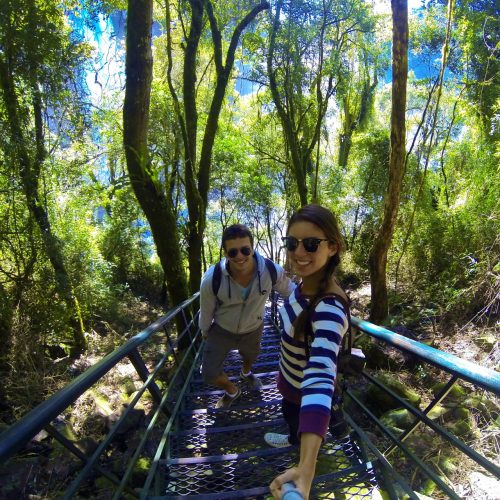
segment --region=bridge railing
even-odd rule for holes
[[[19,452],[43,428],[82,461],[82,468],[66,491],[64,498],[71,498],[92,473],[100,474],[115,485],[115,498],[120,498],[121,491],[138,498],[138,490],[128,486],[134,467],[159,423],[163,420],[163,427],[158,440],[165,440],[168,433],[170,413],[181,403],[185,388],[184,381],[190,377],[194,365],[193,360],[199,355],[200,333],[197,323],[197,293],[189,299],[171,310],[164,316],[87,370],[65,387],[43,402],[0,435],[0,465]],[[348,421],[362,439],[361,445],[372,454],[385,477],[393,477],[411,498],[417,498],[410,484],[390,461],[397,452],[437,485],[440,490],[450,498],[459,498],[453,488],[431,467],[428,459],[419,457],[408,443],[409,437],[420,426],[424,425],[454,447],[463,457],[467,457],[496,477],[500,477],[499,467],[483,453],[474,449],[431,417],[430,411],[443,402],[458,380],[472,385],[484,392],[485,397],[498,397],[500,393],[500,373],[433,348],[357,318],[353,318],[353,324],[361,332],[383,343],[412,355],[422,364],[431,364],[448,377],[442,389],[425,408],[416,407],[390,389],[367,370],[363,371],[362,378],[366,383],[364,390],[370,385],[376,386],[397,401],[397,406],[407,409],[414,417],[414,423],[402,433],[394,433],[380,418],[380,412],[373,411],[355,389],[354,384],[346,389],[345,394]],[[120,417],[111,428],[93,453],[85,454],[61,433],[52,423],[113,368],[119,363],[127,360],[132,364],[143,383]],[[156,406],[149,417],[149,424],[132,456],[118,476],[101,466],[100,459],[125,423],[126,418],[147,390]],[[152,345],[159,351],[159,359],[154,366],[149,368],[141,351]],[[367,432],[377,428],[390,444],[384,448],[373,443]],[[159,387],[159,380],[164,381],[160,373],[165,367],[170,367],[167,386],[164,390]],[[389,492],[392,498],[398,498],[398,492]],[[180,334],[174,336],[174,322]],[[165,333],[166,342],[158,336]],[[177,349],[180,344],[185,349]]]
[[[138,498],[137,492],[125,484],[140,455],[136,453],[127,467],[127,472],[118,476],[109,472],[99,465],[99,460],[109,445],[116,437],[141,398],[148,391],[157,411],[168,417],[170,413],[169,405],[173,402],[167,396],[172,391],[162,391],[158,385],[160,379],[164,383],[164,372],[167,368],[171,375],[168,379],[168,388],[175,387],[183,376],[187,376],[190,368],[187,362],[195,346],[201,342],[201,336],[197,324],[199,292],[172,309],[164,316],[130,339],[84,372],[63,388],[44,401],[0,435],[0,465],[18,452],[43,429],[82,461],[82,469],[66,492],[65,497],[70,499],[93,469],[132,496]],[[87,455],[52,424],[61,415],[69,410],[75,402],[121,362],[131,363],[143,383],[109,431],[92,454]],[[156,364],[148,368],[147,352],[140,354],[152,346],[158,352]],[[146,440],[137,448],[144,447]]]
[[[407,442],[418,427],[424,425],[454,449],[458,456],[467,457],[496,477],[500,479],[500,469],[494,461],[489,459],[481,452],[474,449],[442,425],[437,417],[430,411],[443,404],[457,382],[470,383],[482,393],[482,397],[493,400],[500,395],[500,372],[484,367],[395,333],[387,329],[353,317],[352,322],[357,330],[380,342],[412,356],[419,365],[429,364],[441,371],[441,376],[447,380],[439,385],[440,389],[431,401],[424,408],[416,407],[367,371],[363,369],[362,376],[366,383],[364,387],[365,393],[370,384],[395,400],[395,407],[406,409],[414,418],[413,423],[402,432],[396,433],[388,427],[380,417],[380,412],[373,411],[356,390],[348,387],[345,393],[346,399],[350,403],[349,412],[346,416],[350,424],[364,439],[365,444],[386,467],[384,472],[391,474],[397,473],[389,462],[392,454],[399,451],[399,463],[404,456],[413,470],[418,469],[422,475],[432,481],[449,498],[460,498],[449,483],[430,465],[428,460],[421,458]],[[365,432],[366,428],[379,430],[389,441],[389,446],[381,450],[373,446]],[[362,415],[362,427],[354,417],[357,413]]]

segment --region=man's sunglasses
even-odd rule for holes
[[[298,247],[301,241],[305,250],[305,251],[311,253],[316,252],[319,246],[322,241],[330,241],[327,239],[317,238],[313,237],[309,237],[301,239],[298,239],[292,236],[287,236],[282,238],[283,243],[287,250],[291,252],[295,251]]]
[[[245,246],[238,249],[239,248],[232,248],[226,252],[229,258],[235,258],[238,254],[240,251],[242,255],[246,256],[250,256],[252,251],[251,247],[247,246]]]

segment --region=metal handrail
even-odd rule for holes
[[[13,455],[29,442],[29,440],[66,409],[124,358],[136,352],[137,348],[145,343],[156,333],[167,326],[178,314],[193,303],[199,297],[199,291],[191,297],[170,310],[166,315],[160,318],[80,375],[67,385],[39,405],[15,423],[0,435],[0,463],[2,463]]]
[[[161,392],[154,380],[160,364],[150,373],[137,349],[150,340],[155,333],[165,329],[168,342],[161,363],[172,353],[177,369],[176,374],[186,368],[186,356],[179,360],[166,328],[175,319],[179,318],[177,346],[181,335],[192,337],[192,326],[196,329],[195,337],[199,332],[196,328],[196,315],[193,310],[188,321],[185,311],[194,305],[199,292],[176,307],[87,370],[62,389],[42,403],[0,435],[0,464],[17,452],[34,436],[51,422],[124,358],[128,357],[139,375],[145,383],[131,404],[132,408],[145,389],[150,391],[157,406],[152,425],[161,411],[166,411],[165,406],[170,388]],[[425,410],[411,408],[394,393],[365,372],[366,379],[380,387],[399,401],[402,406],[410,410],[417,419],[413,427],[399,436],[389,435],[394,444],[384,452],[377,451],[359,427],[360,435],[367,439],[367,444],[383,467],[391,467],[386,457],[396,447],[413,460],[413,454],[403,442],[416,426],[423,423],[443,435],[454,446],[495,475],[500,476],[498,467],[457,439],[427,417],[428,410],[447,394],[452,384],[459,378],[500,396],[500,373],[402,336],[387,329],[352,316],[352,325],[367,335],[408,353],[452,375],[446,391],[442,391]],[[75,492],[81,482],[92,468],[102,474],[97,458],[113,436],[120,424],[121,418],[110,431],[108,436],[91,456],[78,456],[85,463],[79,475],[70,488],[68,498]],[[417,460],[413,462],[444,491],[453,497],[453,492],[426,466]],[[380,423],[348,389],[345,394],[380,428]],[[127,483],[134,461],[133,459],[120,482],[109,476],[118,486],[117,494],[127,489]],[[162,448],[168,438],[168,425],[162,437]],[[148,490],[155,472],[151,470],[147,480]],[[358,428],[351,415],[347,417],[352,426]],[[152,470],[158,466],[158,457],[154,458]],[[138,447],[134,460],[138,457],[142,448]],[[272,310],[276,325],[276,306]],[[182,397],[176,401],[176,406],[180,404]]]
[[[388,344],[415,356],[445,371],[461,378],[500,396],[500,373],[493,370],[474,363],[408,338],[382,327],[363,320],[356,317],[352,317],[352,324],[357,328],[370,336],[383,341]]]
[[[383,452],[386,459],[393,450],[398,449],[405,455],[450,498],[459,498],[432,470],[413,454],[409,448],[403,444],[404,440],[422,423],[428,426],[449,442],[455,449],[468,456],[479,465],[497,477],[500,477],[500,468],[494,463],[468,446],[464,442],[430,419],[427,415],[431,408],[442,401],[449,392],[454,383],[461,379],[496,395],[500,395],[500,374],[494,370],[484,367],[403,336],[382,327],[354,317],[351,323],[360,331],[400,350],[415,356],[421,361],[429,363],[445,372],[451,374],[451,378],[445,386],[427,406],[424,410],[417,409],[364,370],[362,374],[367,380],[394,398],[400,406],[411,412],[416,419],[412,426],[397,436],[393,435],[356,395],[348,388],[346,394],[362,413],[367,418],[392,440],[391,446]]]

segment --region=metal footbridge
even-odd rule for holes
[[[0,435],[0,469],[16,463],[26,452],[26,445],[42,429],[79,459],[81,467],[67,479],[62,498],[226,499],[271,499],[268,485],[276,475],[298,462],[298,447],[270,448],[262,438],[266,432],[288,432],[281,414],[280,396],[276,389],[279,349],[279,335],[275,321],[275,302],[267,308],[261,354],[252,368],[263,384],[262,391],[251,391],[239,377],[241,363],[238,353],[232,352],[226,363],[225,371],[242,387],[242,394],[229,409],[215,409],[215,404],[222,392],[201,382],[200,368],[203,343],[197,324],[197,293],[74,379],[71,383],[42,403]],[[367,370],[345,390],[345,416],[350,426],[350,434],[341,440],[328,435],[318,458],[311,499],[418,498],[410,483],[417,473],[434,481],[441,498],[460,498],[453,488],[432,466],[429,460],[418,456],[406,440],[418,428],[436,434],[467,460],[472,460],[489,475],[500,477],[500,470],[491,458],[472,448],[427,415],[433,408],[443,402],[457,381],[473,386],[487,397],[500,396],[500,374],[424,345],[354,317],[352,322],[362,333],[412,355],[423,365],[429,364],[442,371],[447,380],[440,393],[424,408],[416,407],[385,386]],[[141,384],[108,432],[92,452],[84,453],[78,445],[63,435],[56,423],[70,416],[73,405],[107,374],[125,362],[132,365]],[[365,403],[359,395],[360,383],[363,390],[373,383],[415,416],[413,425],[400,434],[394,434]],[[142,406],[144,400],[149,401],[147,416],[141,427],[123,434],[131,414]],[[106,490],[99,489],[98,478],[106,478]],[[375,430],[382,436],[376,445],[371,438]],[[128,450],[124,464],[123,447]],[[122,467],[117,471],[117,460]]]

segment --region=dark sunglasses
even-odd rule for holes
[[[229,258],[235,258],[238,254],[240,251],[243,256],[248,256],[250,255],[252,251],[251,247],[247,246],[245,246],[238,249],[239,248],[232,248],[226,252]]]
[[[301,239],[298,239],[292,236],[287,236],[282,238],[283,243],[287,250],[291,252],[295,251],[298,247],[301,241],[305,250],[305,251],[311,253],[316,252],[319,246],[322,241],[330,241],[327,239],[317,238],[313,237],[309,237]]]

